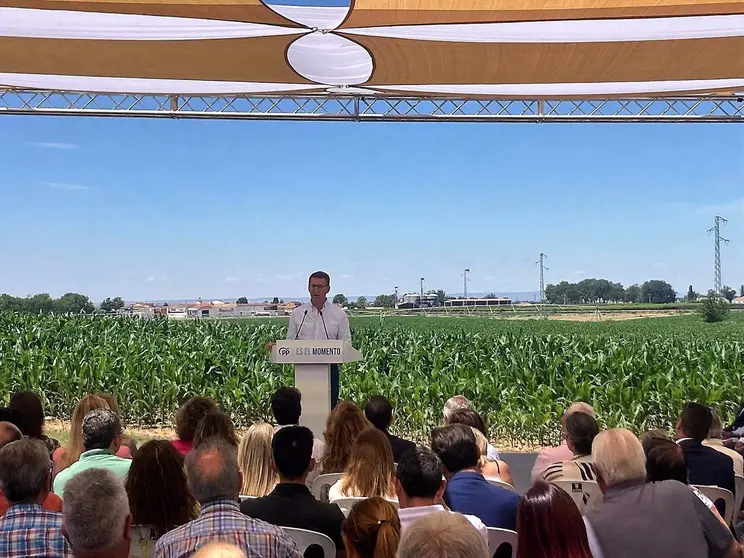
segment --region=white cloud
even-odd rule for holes
[[[72,191],[79,191],[88,190],[88,187],[80,184],[65,183],[51,182],[47,182],[46,185],[50,188],[61,190]]]
[[[155,282],[156,280],[155,276],[150,276],[145,280],[148,282]]]
[[[229,276],[225,278],[226,283],[227,282],[236,282],[240,280],[237,277]]]
[[[36,147],[52,149],[63,150],[75,150],[80,149],[80,146],[76,144],[61,142],[35,142],[31,144]]]

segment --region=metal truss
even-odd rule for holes
[[[667,98],[530,100],[520,99],[401,97],[358,95],[210,96],[174,96],[135,94],[104,94],[55,91],[0,89],[0,114],[27,115],[56,115],[184,118],[332,121],[385,121],[540,122],[744,122],[744,95],[709,97],[696,96]]]

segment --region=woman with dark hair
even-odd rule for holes
[[[182,457],[168,440],[151,440],[141,446],[134,457],[125,482],[126,491],[128,495],[133,524],[151,527],[156,539],[171,530],[196,518],[198,514],[198,505],[189,491]]]
[[[554,485],[543,481],[538,481],[520,500],[517,517],[517,531],[518,535],[517,558],[592,558],[585,525],[577,506],[566,492]]]
[[[237,449],[239,441],[234,428],[233,422],[227,414],[218,409],[214,409],[205,414],[199,423],[194,434],[193,441],[193,447],[197,448],[205,439],[215,436],[220,438]]]
[[[570,461],[556,463],[548,467],[543,475],[543,480],[551,482],[557,480],[595,480],[595,475],[591,462],[591,455],[593,440],[599,432],[599,427],[594,417],[587,413],[581,412],[574,412],[567,416],[564,422],[564,430],[563,434],[567,444],[574,456]]]
[[[32,391],[14,393],[10,398],[9,408],[17,412],[20,418],[22,424],[20,429],[23,435],[32,438],[41,440],[46,446],[51,456],[60,445],[58,440],[50,438],[43,433],[43,429],[45,420],[41,399]]]
[[[176,427],[176,434],[179,438],[171,442],[178,452],[183,456],[187,455],[193,448],[193,439],[199,423],[208,412],[216,408],[215,402],[210,398],[198,396],[191,397],[177,412],[175,417]]]
[[[363,430],[371,425],[362,412],[354,403],[345,401],[340,403],[332,410],[327,419],[324,434],[326,445],[321,465],[321,473],[340,473],[344,471],[348,464],[353,443],[356,438]]]
[[[347,558],[395,558],[400,540],[401,527],[396,508],[391,503],[380,497],[372,497],[358,502],[353,506],[342,527],[342,535]]]
[[[458,424],[464,424],[481,432],[486,439],[487,443],[487,451],[486,456],[488,460],[494,462],[499,461],[499,456],[498,452],[494,446],[490,444],[488,431],[484,420],[480,414],[474,410],[469,408],[459,408],[445,414],[445,425]]]

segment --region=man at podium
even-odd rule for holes
[[[330,276],[321,270],[310,275],[308,286],[311,301],[294,309],[290,317],[287,336],[287,340],[339,340],[347,342],[352,342],[348,317],[345,311],[332,303],[328,303],[327,296],[330,291]],[[336,363],[331,368],[331,409],[337,405],[339,392],[339,367]]]

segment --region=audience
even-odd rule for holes
[[[260,556],[264,558],[302,558],[294,542],[278,527],[247,517],[239,511],[238,498],[242,484],[242,476],[238,466],[236,449],[220,438],[212,438],[205,441],[186,456],[185,465],[189,490],[202,507],[198,518],[169,532],[158,540],[155,549],[155,558],[187,558],[203,545],[213,541],[224,541],[236,544],[249,556]]]
[[[551,448],[544,448],[539,452],[532,470],[531,478],[533,484],[544,477],[543,475],[548,467],[556,463],[561,463],[565,461],[570,461],[574,456],[573,452],[569,449],[564,437],[562,442],[559,446]],[[594,409],[586,403],[582,402],[575,402],[566,410],[562,418],[562,433],[565,432],[565,421],[573,412],[583,412],[590,415],[596,419]]]
[[[442,463],[438,456],[431,450],[422,446],[418,446],[405,452],[397,465],[395,488],[400,508],[398,513],[401,525],[401,535],[405,536],[406,531],[422,517],[444,511],[448,511],[443,504],[443,496],[447,482],[442,477]],[[487,528],[479,518],[471,515],[464,516],[481,535],[484,540],[488,542]]]
[[[348,464],[341,479],[332,485],[329,492],[329,499],[332,503],[336,499],[348,497],[368,497],[377,496],[389,499],[395,499],[394,476],[394,463],[391,448],[385,433],[371,426],[361,432],[354,442]]]
[[[454,511],[477,516],[486,526],[516,530],[516,515],[519,497],[516,493],[503,488],[493,486],[477,471],[479,456],[474,435],[470,427],[460,424],[454,424],[432,430],[431,448],[441,459],[447,484],[444,494],[444,499],[449,508]]]
[[[456,409],[450,412],[445,420],[445,425],[454,424],[464,424],[480,431],[486,439],[488,443],[487,448],[487,458],[490,462],[499,460],[499,455],[497,450],[488,441],[488,432],[484,421],[481,415],[471,408]]]
[[[193,558],[247,558],[246,554],[237,546],[232,544],[226,543],[214,542],[201,547],[193,556]]]
[[[347,467],[353,443],[357,436],[366,428],[370,426],[363,414],[354,403],[343,401],[338,404],[330,413],[327,419],[324,434],[326,446],[321,465],[323,474],[343,472]]]
[[[538,481],[521,497],[517,517],[517,531],[518,535],[517,558],[594,558],[590,550],[585,526],[580,511],[569,494],[551,483]]]
[[[648,444],[648,449],[644,448],[646,456],[646,482],[658,482],[666,480],[674,480],[688,486],[688,473],[683,449],[671,440],[657,438]],[[692,491],[720,521],[725,522],[712,501],[694,486],[689,486]]]
[[[22,439],[22,433],[16,426],[8,422],[0,422],[0,451],[5,446],[11,443]],[[43,508],[51,511],[62,512],[62,500],[55,494],[51,493],[47,493],[45,498],[41,503]],[[4,515],[7,511],[10,505],[8,500],[3,493],[1,483],[0,485],[0,516]]]
[[[739,453],[733,449],[724,446],[722,424],[720,418],[716,412],[711,409],[712,421],[710,429],[707,438],[702,442],[704,446],[710,447],[730,457],[733,461],[734,471],[735,475],[744,476],[744,457]]]
[[[193,447],[197,447],[205,440],[214,436],[221,437],[224,441],[238,449],[239,441],[232,421],[226,413],[219,409],[213,409],[204,415],[197,427],[192,440]]]
[[[343,525],[342,533],[347,558],[395,558],[400,540],[400,523],[396,509],[391,503],[380,497],[373,497],[357,502],[353,507]]]
[[[193,439],[199,424],[203,417],[210,411],[217,408],[215,402],[210,398],[198,396],[194,396],[187,401],[178,411],[175,418],[177,439],[172,442],[177,451],[183,456],[187,455],[193,448]]]
[[[307,427],[295,426],[287,426],[274,433],[272,444],[273,466],[279,476],[279,482],[271,493],[265,497],[245,500],[240,505],[241,511],[249,516],[277,526],[299,528],[322,533],[332,539],[339,551],[343,549],[341,530],[345,515],[337,505],[321,502],[315,499],[306,484],[307,475],[317,466],[312,454],[314,442],[313,433]]]
[[[444,512],[437,512],[427,515],[416,523],[402,535],[398,552],[397,558],[490,558],[488,543],[461,514]]]
[[[238,462],[243,481],[240,494],[245,496],[262,497],[271,493],[279,480],[276,472],[272,468],[272,438],[275,430],[266,422],[257,422],[249,427],[240,442],[238,450]]]
[[[713,420],[710,408],[701,404],[691,402],[686,404],[677,423],[677,431],[678,443],[684,451],[688,472],[689,483],[696,485],[714,485],[726,489],[735,495],[735,484],[734,467],[732,458],[710,447],[705,446],[701,443],[707,438]]]
[[[61,471],[78,461],[83,451],[83,437],[82,426],[83,420],[88,413],[95,409],[108,409],[109,407],[106,401],[98,395],[86,395],[77,404],[72,414],[70,435],[68,444],[55,450],[53,454],[54,468],[54,474],[56,475]]]
[[[287,426],[295,426],[299,425],[302,412],[301,397],[301,393],[297,388],[291,387],[282,387],[276,391],[271,400],[271,407],[276,423],[275,432]],[[320,473],[320,465],[325,449],[325,442],[314,437],[312,457],[315,460],[316,466],[307,476],[307,484],[310,488],[314,480]]]
[[[563,435],[567,445],[573,456],[572,460],[551,464],[543,474],[544,481],[567,480],[589,481],[595,480],[594,472],[591,463],[591,455],[592,443],[599,431],[599,427],[594,417],[581,411],[571,413],[565,420],[563,427],[564,431]]]
[[[628,430],[616,428],[600,432],[594,440],[592,451],[592,462],[596,472],[598,484],[605,498],[585,514],[589,544],[593,557],[613,558],[643,556],[672,556],[679,558],[708,556],[734,558],[741,550],[731,534],[687,487],[675,481],[645,483],[646,466],[643,448],[639,440]]]
[[[43,432],[45,417],[41,400],[38,395],[32,392],[19,392],[12,395],[9,404],[9,408],[19,413],[22,424],[21,429],[23,435],[27,437],[41,440],[46,446],[51,456],[60,445],[58,440],[46,436]]]
[[[393,456],[394,462],[398,462],[403,453],[409,449],[416,448],[414,443],[389,433],[389,429],[393,421],[393,409],[392,405],[388,399],[381,395],[375,395],[370,398],[364,409],[365,418],[376,428],[382,431],[387,437],[390,444]]]
[[[492,461],[487,458],[487,448],[488,444],[485,436],[480,431],[475,428],[471,427],[476,440],[476,444],[480,455],[478,465],[478,470],[485,478],[500,480],[514,486],[514,481],[509,467],[506,462],[499,460]]]
[[[0,555],[4,558],[68,558],[74,556],[62,533],[62,514],[41,507],[50,489],[51,477],[51,463],[47,447],[39,440],[28,438],[7,443],[0,451],[0,485],[9,503],[8,511],[0,518]]]
[[[84,451],[76,462],[59,473],[54,480],[54,492],[64,499],[63,493],[65,485],[73,476],[89,468],[100,468],[110,470],[118,477],[123,480],[126,476],[132,463],[131,459],[120,458],[116,454],[121,445],[122,432],[119,418],[113,411],[107,408],[101,408],[90,411],[82,421],[83,443]]]
[[[62,530],[72,549],[74,558],[128,558],[130,549],[132,518],[129,508],[126,492],[121,480],[110,470],[95,468],[90,468],[74,476],[65,486],[63,498],[65,503],[63,514],[63,525]]]
[[[183,458],[168,440],[151,440],[144,444],[137,452],[132,462],[124,484],[129,502],[133,525],[148,525],[154,530],[155,538],[159,538],[169,531],[194,519],[198,514],[198,505],[189,491],[183,465]]]

